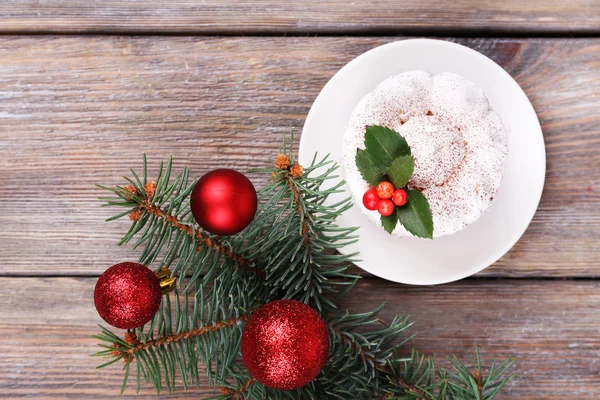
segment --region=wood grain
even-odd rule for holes
[[[414,346],[430,355],[436,355],[443,364],[443,355],[472,353],[474,346],[479,346],[485,361],[513,353],[517,360],[514,372],[519,374],[498,399],[594,399],[600,396],[600,377],[597,373],[598,363],[600,320],[595,312],[600,306],[600,282],[507,280],[501,281],[468,281],[436,287],[408,287],[370,279],[360,282],[343,306],[356,311],[366,310],[382,302],[388,302],[381,318],[389,320],[396,314],[409,314],[415,323],[410,332],[418,334],[412,341]],[[118,397],[122,375],[120,366],[114,365],[102,370],[94,370],[101,361],[88,355],[96,351],[96,340],[90,337],[99,331],[95,324],[102,322],[93,308],[93,278],[0,278],[0,307],[3,311],[0,315],[0,384],[3,396],[33,396],[44,399],[93,397],[98,398]],[[204,382],[200,388],[185,392],[179,387],[176,398],[206,396],[216,393],[216,389],[209,389]],[[145,396],[151,396],[155,390],[145,385],[141,393]],[[126,394],[135,394],[133,385]]]
[[[344,64],[362,52],[397,38],[206,38],[172,37],[14,37],[0,37],[0,154],[0,275],[97,275],[116,262],[137,257],[130,247],[116,248],[115,244],[128,227],[128,219],[108,224],[103,222],[113,211],[100,208],[96,198],[104,194],[93,184],[120,184],[129,167],[140,168],[142,151],[147,153],[155,174],[159,160],[174,156],[176,169],[188,164],[196,177],[216,167],[229,166],[242,170],[267,164],[280,145],[280,134],[295,127],[299,133],[311,103],[327,80]],[[543,127],[548,154],[546,186],[538,213],[524,237],[503,259],[481,274],[486,276],[541,277],[600,277],[600,212],[600,95],[600,39],[461,39],[457,41],[490,56],[516,78],[533,103]],[[251,175],[257,186],[264,183],[266,177]]]
[[[600,31],[600,3],[595,0],[574,0],[567,2],[538,0],[526,1],[517,0],[497,1],[462,0],[441,3],[435,0],[412,1],[406,0],[389,0],[348,2],[339,0],[260,1],[178,0],[171,1],[131,0],[126,1],[108,0],[90,2],[83,0],[68,1],[52,0],[4,0],[0,5],[0,33],[46,33],[50,32],[121,33],[206,33],[210,34],[353,33],[392,32],[396,33],[423,32],[498,33],[596,33]]]

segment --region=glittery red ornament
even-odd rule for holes
[[[243,360],[252,376],[266,386],[281,390],[292,390],[303,386],[313,380],[319,373],[323,367],[329,355],[329,340],[327,327],[318,313],[306,304],[293,300],[279,300],[268,303],[257,310],[251,317],[244,328],[241,344]]]
[[[109,324],[118,328],[129,329],[139,327],[152,319],[158,310],[162,295],[159,280],[151,270],[141,264],[129,262],[124,262],[112,266],[101,275],[96,284],[94,294],[94,302],[99,315]]]
[[[246,176],[232,169],[217,169],[206,174],[196,183],[191,196],[191,208],[193,216],[199,225],[208,232],[218,235],[231,235],[239,232],[248,226],[254,217],[257,207],[257,197],[255,188]]]

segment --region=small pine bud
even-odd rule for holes
[[[152,181],[144,185],[144,189],[147,199],[149,200],[153,198],[156,192],[156,183],[153,181]]]
[[[129,332],[125,334],[124,339],[128,344],[133,345],[137,342],[137,335],[133,332]]]
[[[126,193],[125,193],[125,197],[127,200],[131,200],[131,198],[127,193],[132,193],[130,194],[136,195],[138,194],[137,191],[134,186],[130,184],[131,185],[126,186],[124,189]]]
[[[116,349],[114,350],[113,350],[109,353],[113,356],[116,357],[120,357],[122,354],[121,350],[118,349],[119,345],[117,343],[113,343],[112,347]]]
[[[132,221],[136,222],[140,220],[142,215],[142,211],[140,209],[132,211],[129,215],[129,219]]]
[[[281,169],[288,169],[291,163],[290,159],[287,155],[281,154],[279,154],[275,159],[274,163],[276,168]]]
[[[300,164],[296,163],[291,167],[290,172],[291,176],[295,178],[298,178],[302,176],[304,172],[304,170],[302,166]]]

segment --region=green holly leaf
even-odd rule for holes
[[[419,237],[432,239],[434,226],[430,207],[427,200],[423,194],[416,190],[407,190],[407,203],[405,206],[396,208],[396,213],[399,221],[406,230],[415,236]]]
[[[383,174],[377,169],[373,165],[366,151],[358,149],[355,159],[356,164],[361,175],[364,180],[372,186],[375,186],[383,180]]]
[[[381,221],[382,225],[386,232],[390,234],[392,233],[392,232],[395,228],[397,224],[398,218],[397,214],[395,212],[388,216],[381,216]]]
[[[414,170],[414,160],[412,155],[407,156],[401,156],[394,159],[389,166],[387,172],[391,182],[396,188],[401,188],[408,184],[413,174]]]
[[[389,166],[396,157],[412,155],[406,140],[395,131],[383,126],[374,125],[366,127],[365,140],[366,151],[371,161],[373,166],[383,174],[387,172]]]

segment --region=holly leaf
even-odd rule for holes
[[[406,140],[395,131],[383,126],[374,125],[366,127],[365,142],[366,151],[371,161],[373,166],[383,174],[387,172],[388,167],[396,157],[412,155]]]
[[[359,171],[363,179],[372,186],[375,186],[383,180],[383,174],[377,169],[373,165],[366,151],[358,149],[356,154],[355,161]]]
[[[396,213],[399,221],[406,230],[415,236],[419,237],[432,239],[434,226],[430,207],[427,200],[423,194],[416,190],[407,190],[407,196],[408,200],[405,206],[396,208]]]
[[[396,226],[398,221],[398,217],[396,213],[395,212],[388,216],[381,216],[381,221],[382,225],[386,232],[390,234],[392,233]]]
[[[396,188],[400,188],[406,186],[413,175],[414,169],[414,160],[412,155],[407,156],[401,156],[394,159],[389,166],[387,172],[391,182]]]

